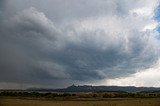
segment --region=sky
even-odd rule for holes
[[[73,84],[78,85],[88,84],[91,85],[101,85],[132,86],[147,86],[160,87],[160,55],[159,57],[160,49],[160,11],[159,0],[0,0],[0,89],[23,89],[31,87],[54,88],[59,88],[66,87]]]

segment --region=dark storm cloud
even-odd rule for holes
[[[2,12],[5,5],[5,0],[0,0],[0,19],[2,16]]]
[[[0,26],[0,81],[5,83],[10,82],[42,85],[54,87],[58,82],[59,86],[64,86],[74,82],[79,83],[92,82],[103,79],[115,78],[137,72],[137,70],[149,67],[157,61],[158,57],[158,52],[156,40],[151,35],[150,37],[140,30],[141,26],[145,25],[146,19],[138,26],[130,17],[130,11],[136,7],[138,3],[133,5],[132,4],[133,1],[128,2],[124,0],[120,2],[116,0],[100,1],[101,2],[86,0],[78,1],[70,0],[69,2],[60,0],[50,1],[52,0],[42,1],[23,1],[19,0],[8,1],[6,9],[2,13],[3,15]],[[128,25],[132,22],[132,26]]]

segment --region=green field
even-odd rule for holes
[[[41,100],[35,100],[30,98],[26,99],[7,98],[0,98],[0,106],[160,106],[160,100],[159,98],[145,99],[115,99],[98,100],[93,100],[95,101],[91,100],[92,101],[86,100],[87,101],[83,100],[83,101],[81,100],[77,101],[79,100],[73,101],[64,101],[48,100],[43,99]]]

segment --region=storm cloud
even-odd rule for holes
[[[159,23],[153,18],[155,14],[154,13],[158,5],[158,0],[120,0],[99,0],[101,1],[93,0],[69,0],[65,1],[61,0],[44,0],[46,1],[39,0],[35,1],[29,0],[6,0],[5,2],[2,0],[0,2],[0,69],[0,81],[2,85],[1,88],[5,87],[7,83],[22,84],[26,84],[26,87],[33,85],[35,86],[50,87],[61,87],[69,85],[73,83],[79,84],[88,83],[92,83],[106,79],[111,79],[128,76],[135,73],[139,70],[143,70],[149,68],[159,60],[159,41],[155,36],[159,33],[155,30]]]

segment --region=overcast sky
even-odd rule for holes
[[[82,84],[102,85],[149,86],[156,86],[160,87],[160,61],[159,57],[160,49],[160,38],[159,31],[160,11],[159,0],[0,0],[0,88],[18,88],[22,89],[30,87],[37,87],[56,88],[69,86],[74,83],[75,85]]]

